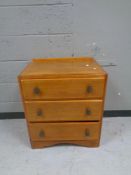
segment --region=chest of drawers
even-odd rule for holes
[[[29,135],[32,147],[33,148],[40,148],[62,143],[68,143],[91,147],[95,147],[99,145],[101,132],[104,103],[105,91],[106,87],[107,75],[105,71],[101,67],[93,58],[83,57],[85,58],[57,58],[37,59],[33,59],[31,63],[28,64],[18,77],[21,94],[28,128]]]

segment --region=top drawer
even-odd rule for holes
[[[21,85],[23,93],[24,99],[29,100],[40,100],[44,99],[42,100],[65,99],[86,99],[99,98],[103,98],[104,94],[105,78],[66,78],[62,79],[29,79],[21,80]]]

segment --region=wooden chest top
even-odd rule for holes
[[[106,73],[93,58],[86,57],[82,57],[80,58],[55,58],[37,59],[33,59],[33,61],[24,69],[20,75],[20,78],[61,78],[68,78],[72,77],[75,78],[80,77],[78,78],[91,77],[98,77],[105,76],[106,74]]]

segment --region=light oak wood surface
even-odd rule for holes
[[[50,99],[50,100],[55,99],[79,99],[98,98],[102,98],[104,94],[104,87],[105,79],[103,78],[64,78],[62,79],[36,79],[30,80],[32,79],[26,80],[21,80],[22,87],[23,91],[24,98],[27,100],[33,100],[37,99],[41,100],[41,99],[45,100]],[[35,93],[35,89],[38,89],[39,93]],[[88,92],[88,88],[91,88],[91,92],[90,89]]]
[[[99,135],[100,122],[63,122],[61,123],[30,123],[29,125],[29,129],[31,137],[31,140],[35,141],[46,140],[87,140],[98,139]]]
[[[24,71],[21,73],[20,77],[25,79],[26,78],[53,78],[69,78],[74,77],[72,78],[79,77],[96,77],[105,76],[106,74],[106,73],[102,68],[102,67],[98,65],[96,61],[92,58],[86,57],[81,57],[77,58],[55,58],[37,59],[33,59],[33,61],[25,67]]]
[[[99,146],[101,133],[103,111],[104,107],[104,103],[106,87],[107,75],[106,73],[93,58],[82,57],[84,58],[61,58],[35,59],[25,67],[25,68],[18,77],[19,85],[26,117],[29,135],[32,148],[41,148],[58,144],[63,144],[65,143],[91,147],[95,147]]]
[[[65,144],[63,145],[67,144],[76,145],[88,147],[98,147],[99,145],[99,139],[95,140],[66,140],[52,141],[32,141],[31,139],[31,145],[33,149],[40,148],[48,147],[60,144]]]
[[[100,120],[103,114],[102,115],[103,111],[102,112],[103,101],[101,100],[67,100],[65,101],[25,101],[26,113],[27,120],[31,122],[40,122],[59,121],[93,121]]]

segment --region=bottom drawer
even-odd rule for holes
[[[61,140],[83,140],[98,139],[100,134],[100,122],[65,122],[63,123],[29,123],[29,130],[32,142],[33,141],[37,141],[56,140],[54,141]]]

